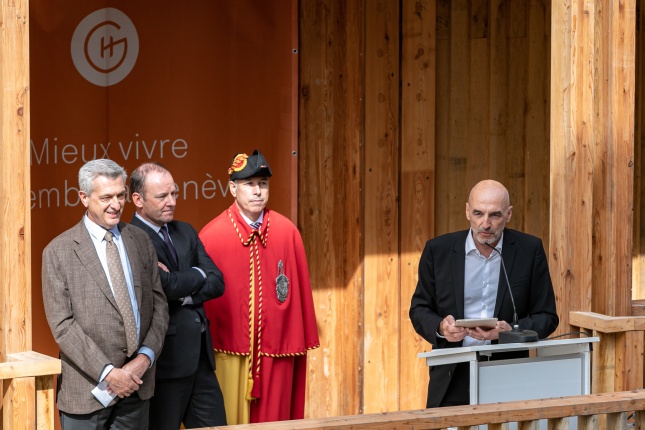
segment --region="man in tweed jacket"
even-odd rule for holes
[[[160,283],[156,252],[147,234],[138,229],[120,221],[126,197],[125,171],[111,160],[101,159],[88,162],[79,171],[79,197],[87,211],[81,222],[55,238],[43,251],[42,281],[43,297],[47,319],[55,339],[61,350],[62,371],[58,383],[57,403],[60,413],[61,425],[64,430],[109,428],[148,429],[149,398],[154,394],[155,357],[160,354],[168,323],[167,302]],[[113,293],[113,284],[107,269],[105,235],[108,230],[114,234],[113,240],[119,252],[136,324],[137,337],[134,352],[128,357],[125,324]],[[102,394],[115,397],[106,407],[98,400]]]

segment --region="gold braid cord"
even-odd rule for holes
[[[270,218],[267,213],[267,222],[264,235],[259,230],[253,229],[249,237],[245,240],[234,219],[230,208],[228,214],[233,225],[243,246],[249,247],[249,319],[249,331],[251,342],[249,353],[238,353],[216,349],[216,351],[233,355],[244,356],[252,355],[249,361],[249,386],[252,387],[253,375],[253,330],[254,314],[253,310],[254,270],[254,256],[255,258],[255,267],[257,267],[258,291],[258,326],[257,330],[258,346],[258,357],[256,365],[256,374],[260,372],[261,357],[265,356],[274,358],[287,357],[305,356],[308,351],[318,348],[320,344],[307,349],[306,351],[295,353],[274,354],[261,352],[263,323],[262,322],[263,300],[263,292],[262,275],[260,263],[258,242],[255,238],[259,238],[261,245],[266,248],[267,244],[270,226]],[[247,394],[247,399],[250,399],[251,388],[249,388]]]
[[[310,351],[316,349],[321,346],[320,345],[319,343],[318,345],[308,348],[305,351],[296,353],[273,354],[269,353],[264,353],[260,352],[260,355],[274,358],[287,357],[306,356],[309,350]]]
[[[254,312],[253,306],[254,278],[254,256],[255,258],[255,267],[257,267],[258,293],[257,301],[258,309],[257,341],[258,349],[258,356],[256,366],[256,374],[260,373],[261,352],[262,331],[263,327],[262,323],[263,295],[262,275],[259,254],[257,237],[262,245],[266,249],[270,225],[270,219],[267,213],[266,217],[267,221],[264,235],[258,229],[253,229],[249,237],[245,240],[233,217],[231,210],[229,208],[228,213],[234,227],[243,246],[249,247],[250,254],[249,265],[249,331],[251,343],[249,354],[234,354],[237,355],[251,355],[251,360],[249,360],[249,387],[246,398],[251,399],[250,393],[252,388],[253,376],[253,334]]]

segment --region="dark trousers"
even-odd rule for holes
[[[468,405],[470,402],[470,373],[469,362],[463,362],[457,364],[454,371],[451,382],[441,403],[440,407],[463,405]]]
[[[68,414],[61,411],[59,415],[62,429],[67,430],[144,430],[148,429],[149,410],[150,400],[141,400],[136,392],[131,395],[118,400],[116,404],[89,414]]]
[[[186,428],[196,428],[226,425],[226,417],[223,396],[217,379],[206,354],[204,336],[202,336],[202,347],[199,364],[195,374],[187,377],[168,379],[157,379],[155,383],[155,394],[151,401],[150,412],[150,428],[156,430],[178,430],[182,422]]]

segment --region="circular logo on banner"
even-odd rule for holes
[[[74,64],[79,73],[87,80],[95,85],[105,87],[116,84],[125,78],[133,68],[138,57],[139,45],[138,35],[134,25],[127,15],[115,8],[105,8],[92,13],[82,20],[74,31],[71,44],[71,53]]]

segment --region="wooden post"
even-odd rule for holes
[[[0,35],[0,203],[0,291],[0,362],[6,361],[8,354],[30,350],[32,345],[31,306],[31,285],[30,220],[29,198],[30,192],[29,139],[30,124],[29,117],[29,4],[28,0],[0,0],[0,22],[2,29]],[[34,378],[21,378],[4,381],[2,389],[2,429],[7,430],[35,428],[35,398]]]
[[[636,7],[634,0],[619,2],[607,1],[587,2],[566,0],[552,3],[551,127],[551,208],[550,263],[561,319],[559,333],[571,330],[566,310],[592,311],[614,316],[631,314],[631,276],[634,134],[635,23]]]

